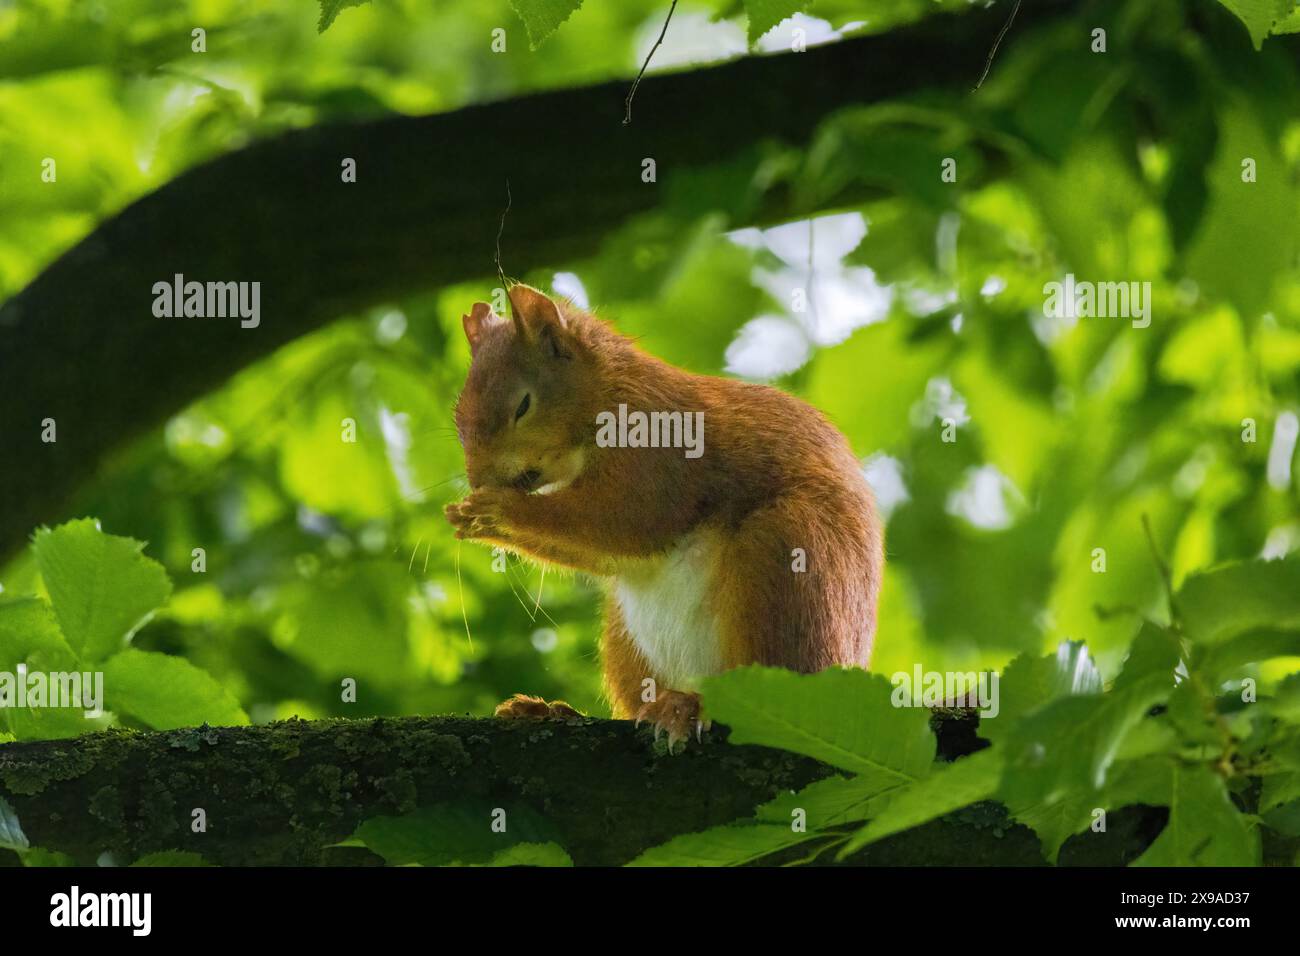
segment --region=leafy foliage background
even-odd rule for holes
[[[848,435],[887,498],[889,560],[874,671],[1005,669],[1004,698],[1020,709],[990,731],[990,751],[935,770],[917,712],[878,706],[841,756],[790,736],[789,726],[833,722],[888,690],[881,677],[825,675],[809,715],[793,676],[747,671],[720,679],[709,704],[746,739],[815,753],[850,774],[817,790],[828,808],[813,831],[837,852],[954,808],[953,798],[997,796],[1038,831],[1050,856],[1099,801],[1184,802],[1146,862],[1255,862],[1259,813],[1294,819],[1300,768],[1294,725],[1300,506],[1283,417],[1300,409],[1299,132],[1296,68],[1266,38],[1300,28],[1292,2],[1098,3],[1052,31],[1008,36],[980,93],[954,100],[930,95],[844,111],[828,119],[806,151],[768,143],[726,169],[665,172],[665,205],[609,236],[599,256],[519,277],[545,288],[574,288],[652,352],[695,371],[721,373],[753,344],[780,340],[806,360],[771,377],[824,409]],[[0,572],[0,670],[74,661],[111,670],[108,723],[150,727],[332,715],[487,712],[497,700],[523,689],[602,714],[595,651],[599,595],[590,583],[512,560],[501,574],[481,547],[458,548],[439,512],[465,489],[449,411],[468,360],[458,316],[496,284],[486,249],[483,279],[345,317],[244,372],[117,457],[68,516],[89,519],[36,534],[31,550]],[[634,73],[659,31],[667,5],[636,0],[323,3],[20,0],[0,6],[0,300],[12,294],[107,216],[196,163],[289,128],[400,112],[415,114]],[[884,31],[967,4],[962,0],[726,0],[679,5],[672,30],[711,38],[693,53],[661,50],[659,69],[787,45],[796,8],[843,32]],[[1145,330],[1114,320],[1053,321],[1042,317],[1043,285],[1069,271],[1085,279],[1152,282],[1154,322]],[[731,861],[791,838],[785,805],[737,829],[661,853]],[[826,210],[816,222],[731,232],[771,189],[799,190]],[[1047,675],[1063,642],[1072,642],[1107,694],[1062,694]],[[85,730],[80,716],[6,711],[4,733],[26,740]],[[1258,680],[1269,705],[1235,710],[1219,697],[1246,677]],[[884,726],[916,747],[882,757],[872,750]],[[812,315],[792,310],[790,287],[812,286]],[[833,323],[843,297],[871,303],[864,313]],[[769,718],[742,709],[755,696],[782,702]],[[42,157],[58,156],[58,184],[38,181]],[[939,182],[940,161],[958,159],[958,184]],[[1107,53],[1089,51],[1093,26],[1108,27]],[[1227,799],[1239,786],[1250,790],[1248,819]],[[193,26],[206,27],[208,53],[189,52]],[[357,703],[340,702],[341,678],[359,680]],[[956,443],[938,440],[943,417],[960,421]],[[359,422],[358,443],[339,441],[345,417]],[[496,27],[510,36],[506,56],[488,47]],[[846,204],[844,195],[865,184],[876,198]],[[1242,158],[1256,160],[1257,182],[1242,182]],[[1221,25],[1212,45],[1190,21]],[[193,548],[206,549],[206,573],[192,571]],[[1216,820],[1212,844],[1196,839],[1205,820]]]

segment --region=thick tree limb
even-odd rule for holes
[[[283,722],[271,726],[182,730],[163,733],[104,732],[71,740],[0,744],[0,795],[11,805],[31,845],[70,853],[78,862],[92,863],[106,850],[123,863],[153,851],[183,848],[220,864],[308,864],[358,861],[358,851],[329,849],[370,816],[404,814],[419,805],[479,797],[508,808],[527,804],[560,829],[564,845],[579,864],[620,864],[674,836],[749,816],[758,804],[836,771],[815,761],[767,748],[727,745],[722,727],[673,757],[654,746],[648,730],[620,721],[530,722],[447,717]],[[913,831],[871,849],[865,859],[882,862],[979,863],[1039,863],[1036,838],[1022,828],[1009,828],[998,807],[955,829],[951,823]],[[963,711],[935,717],[942,755],[950,757],[975,749],[975,717]],[[208,832],[190,832],[194,807],[206,811]]]
[[[621,125],[625,82],[545,93],[433,116],[318,127],[286,133],[192,169],[109,219],[0,308],[0,445],[0,559],[14,550],[37,523],[56,519],[81,481],[94,474],[110,449],[158,424],[250,362],[341,314],[426,288],[492,274],[497,219],[508,178],[515,198],[503,252],[515,273],[592,253],[603,237],[633,215],[656,206],[677,171],[726,162],[765,140],[804,143],[821,120],[838,108],[933,88],[965,95],[977,75],[1005,12],[995,5],[991,10],[933,18],[913,27],[794,54],[746,58],[718,67],[646,79],[639,90],[635,123]],[[242,330],[237,320],[154,318],[152,286],[179,273],[194,281],[261,281],[261,326]],[[757,218],[787,218],[805,212],[790,197],[777,197]],[[641,161],[656,159],[660,183],[642,182]],[[357,160],[357,183],[341,183],[342,159]],[[41,422],[57,422],[57,443],[41,442]],[[1025,30],[1035,15],[1025,10],[1016,27]],[[1062,3],[1034,5],[1052,16]]]
[[[88,737],[70,743],[9,745],[0,749],[0,785],[32,844],[63,850],[85,860],[109,848],[122,860],[166,845],[196,851],[216,863],[320,863],[326,846],[348,836],[362,818],[374,814],[398,815],[423,803],[489,795],[512,807],[523,794],[571,835],[574,855],[592,862],[614,862],[636,854],[636,841],[672,836],[675,821],[723,822],[778,785],[798,785],[819,775],[815,765],[779,756],[757,755],[735,764],[691,757],[657,760],[624,727],[593,721],[582,726],[444,718],[339,722],[290,722],[268,727],[142,735],[118,733]],[[206,835],[189,833],[193,807],[205,808],[210,826]],[[754,784],[742,783],[745,773],[754,774]]]

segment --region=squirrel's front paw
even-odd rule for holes
[[[566,702],[557,700],[548,702],[541,698],[520,694],[516,694],[495,707],[494,716],[504,718],[562,719],[581,718],[583,715]]]
[[[504,534],[504,526],[502,506],[499,495],[491,490],[478,490],[461,501],[448,504],[444,510],[444,515],[456,529],[455,538],[462,539],[502,538]]]
[[[668,736],[668,749],[671,754],[677,742],[685,742],[693,732],[698,741],[702,732],[709,729],[711,722],[700,720],[700,697],[698,693],[665,690],[658,692],[655,700],[644,704],[638,711],[635,719],[638,726],[644,721],[650,721],[654,727],[654,734],[656,741],[664,731]]]

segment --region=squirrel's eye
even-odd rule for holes
[[[526,414],[530,407],[530,396],[527,392],[519,404],[515,414],[515,421],[519,420]]]

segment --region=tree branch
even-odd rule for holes
[[[563,723],[441,717],[357,720],[289,721],[266,726],[190,729],[159,733],[111,731],[63,740],[0,744],[0,795],[10,804],[31,845],[67,853],[80,863],[92,863],[106,850],[123,864],[151,852],[181,848],[223,865],[354,863],[369,852],[332,847],[370,816],[408,813],[417,806],[461,799],[489,799],[506,807],[530,806],[558,828],[566,848],[578,864],[619,864],[677,835],[748,817],[759,804],[837,771],[810,759],[762,747],[729,745],[721,727],[674,756],[655,748],[648,728],[635,729],[630,722],[587,719]],[[1012,834],[999,807],[992,809],[985,826],[969,826],[960,840],[949,826],[912,831],[867,849],[869,861],[958,863],[1039,862],[1037,840],[1022,827]],[[949,759],[977,748],[974,713],[944,710],[935,715],[941,755]],[[193,809],[205,810],[208,832],[190,832]]]
[[[569,722],[425,717],[281,722],[265,726],[187,729],[153,734],[114,730],[71,739],[0,744],[0,797],[10,804],[31,846],[68,853],[77,863],[92,864],[107,850],[122,865],[151,852],[184,849],[220,865],[314,865],[379,863],[367,849],[334,847],[371,816],[398,816],[423,805],[468,800],[514,809],[525,805],[554,826],[564,847],[578,865],[619,865],[672,837],[751,817],[758,805],[838,771],[808,758],[762,747],[731,745],[722,726],[672,757],[628,721],[585,719]],[[1043,865],[1038,838],[995,803],[982,803],[866,847],[848,862],[875,865]],[[1120,866],[1138,856],[1159,832],[1167,814],[1147,807],[1111,812],[1106,834],[1085,833],[1066,842],[1059,862]],[[955,759],[980,749],[975,711],[939,708],[931,714],[941,760]],[[194,834],[190,826],[195,807],[205,811],[208,831]],[[765,862],[807,855],[806,846]]]

